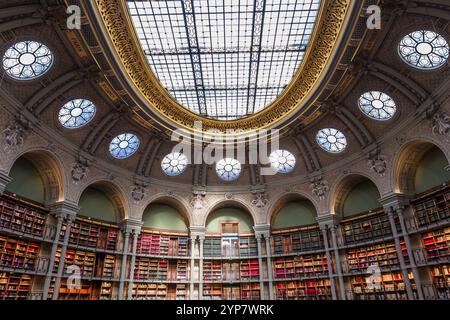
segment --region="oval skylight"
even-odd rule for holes
[[[239,1],[226,0],[218,1],[194,1],[190,0],[174,1],[165,0],[157,1],[127,0],[128,10],[142,48],[154,73],[172,96],[182,105],[195,113],[219,120],[230,120],[245,117],[261,110],[275,100],[289,83],[300,66],[313,31],[320,5],[320,0],[289,0],[277,1],[273,0]]]

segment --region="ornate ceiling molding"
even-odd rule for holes
[[[308,116],[314,116],[318,106],[312,103],[307,103],[321,84],[327,72],[331,61],[335,56],[348,35],[351,16],[360,10],[362,3],[348,0],[323,0],[312,40],[303,62],[290,84],[276,101],[261,111],[246,118],[230,121],[223,121],[206,118],[195,114],[186,109],[176,102],[164,88],[151,70],[141,49],[126,9],[126,1],[117,1],[97,0],[91,3],[96,16],[91,13],[89,18],[96,21],[102,30],[105,39],[114,58],[118,64],[128,82],[146,106],[139,105],[135,112],[139,111],[164,127],[180,127],[192,132],[196,130],[194,126],[195,122],[201,122],[203,131],[214,129],[224,132],[231,129],[248,131],[279,126],[284,121],[294,115],[298,118],[303,116],[307,120]]]

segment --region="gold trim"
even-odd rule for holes
[[[302,116],[313,104],[305,106],[305,102],[315,91],[323,79],[330,62],[336,53],[341,40],[356,2],[349,0],[322,0],[320,10],[313,35],[303,61],[299,69],[288,86],[274,102],[259,112],[245,118],[229,121],[223,121],[207,118],[196,114],[183,107],[166,91],[152,71],[141,48],[130,19],[125,1],[96,0],[93,6],[97,16],[97,20],[103,30],[112,52],[120,66],[129,83],[143,99],[156,115],[174,126],[180,127],[190,131],[194,131],[194,122],[201,122],[203,130],[218,130],[223,132],[227,130],[248,131],[274,127],[287,118],[295,114],[297,118]],[[148,111],[139,107],[150,117],[158,122]]]

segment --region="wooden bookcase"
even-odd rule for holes
[[[308,226],[292,229],[282,229],[272,231],[271,243],[272,249],[272,253],[275,255],[279,255],[312,251],[324,250],[323,238],[318,226],[314,225],[315,226]]]
[[[422,234],[422,241],[427,257],[427,261],[432,262],[450,262],[450,227],[442,229]]]
[[[378,265],[382,269],[392,269],[399,268],[400,264],[394,242],[389,242],[380,244],[348,249],[346,250],[347,266],[347,273],[353,273],[366,272],[370,265]],[[407,258],[406,248],[404,246],[403,253],[404,257]]]
[[[0,266],[9,268],[27,270],[35,270],[36,264],[39,254],[40,248],[40,244],[36,242],[21,240],[0,235]]]
[[[312,278],[328,276],[328,271],[327,260],[324,254],[317,254],[315,255],[306,255],[291,257],[282,257],[274,258],[273,265],[274,279],[289,279]]]
[[[24,200],[7,193],[0,197],[0,228],[8,229],[42,237],[45,231],[46,221],[48,211],[36,204]]]
[[[32,289],[33,279],[31,275],[11,273],[12,272],[0,272],[0,300],[23,300],[27,299]]]
[[[352,277],[350,281],[351,290],[354,300],[407,300],[406,288],[402,274],[399,270],[398,272],[384,273],[381,276],[380,280],[381,280],[379,288],[369,286],[367,282],[368,282],[369,275],[357,276]],[[414,285],[412,271],[409,275],[409,278],[414,290]]]
[[[232,285],[224,284],[203,284],[203,298],[206,300],[260,300],[260,288],[259,283],[245,283],[241,284]]]
[[[425,193],[418,195],[415,200],[411,201],[414,207],[414,211],[417,225],[420,227],[428,226],[437,222],[445,220],[450,219],[450,186],[441,187],[435,188]]]
[[[329,279],[315,279],[317,280],[293,281],[289,281],[275,282],[274,284],[275,296],[277,300],[329,300],[332,298],[331,294],[331,290],[330,283]]]
[[[168,291],[168,285],[159,283],[158,284],[154,283],[134,283],[132,291],[132,298],[138,300],[163,300],[167,299]]]
[[[358,215],[349,219],[344,220],[341,222],[344,240],[345,245],[352,244],[360,242],[381,239],[392,236],[392,231],[388,216],[380,209],[373,212]]]
[[[137,254],[144,255],[167,256],[178,256],[185,257],[189,256],[189,237],[182,235],[170,234],[158,233],[155,231],[143,230],[139,236],[138,241],[137,250]]]
[[[86,219],[82,217],[77,217],[77,220],[71,225],[69,240],[69,245],[77,246],[81,246],[99,249],[103,249],[113,251],[117,250],[118,234],[118,227],[90,219]],[[60,241],[63,241],[67,225],[63,224],[60,235]]]
[[[169,260],[162,258],[155,258],[137,257],[135,266],[134,275],[135,280],[168,280]]]
[[[431,273],[433,281],[433,283],[440,298],[443,299],[449,300],[450,298],[450,264],[443,264],[445,265],[440,265],[432,267],[431,269]]]
[[[59,300],[90,300],[94,292],[93,283],[94,282],[85,281],[81,280],[81,287],[79,288],[69,288],[67,285],[67,279],[62,279],[60,288],[59,293],[59,297],[58,295]]]
[[[81,276],[86,277],[92,277],[95,275],[96,257],[96,253],[88,251],[79,250],[70,248],[67,248],[66,254],[64,262],[64,273],[67,273],[68,266],[75,265],[80,268]],[[59,247],[55,256],[54,272],[56,273],[60,262],[61,254],[61,250]]]

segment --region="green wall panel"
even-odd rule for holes
[[[448,164],[448,162],[443,152],[437,147],[434,147],[425,154],[419,162],[414,181],[415,185],[415,189],[416,193],[420,193],[437,186],[441,184],[450,180],[450,172],[446,171],[445,168]]]
[[[116,210],[112,202],[103,191],[97,189],[92,187],[88,187],[83,193],[80,199],[79,203],[80,209],[79,214],[81,215],[108,222],[119,222],[119,218]]]
[[[10,192],[31,200],[35,201],[39,203],[44,204],[45,200],[45,190],[44,183],[38,171],[34,165],[28,160],[24,158],[19,158],[14,164],[10,171],[9,176],[14,180],[8,184],[6,190]]]
[[[344,201],[343,210],[343,216],[346,217],[360,213],[369,211],[381,207],[381,205],[378,200],[379,200],[380,196],[379,192],[375,184],[369,180],[365,180],[357,184],[349,193]]]
[[[316,223],[315,219],[317,215],[316,211],[313,204],[307,200],[296,201],[287,203],[276,215],[273,219],[272,226],[273,229],[278,229],[292,227],[308,225]]]
[[[189,229],[182,215],[174,208],[170,206],[163,204],[150,204],[144,212],[143,217],[144,228],[151,228],[167,230],[185,231]]]
[[[219,224],[223,221],[239,221],[240,232],[246,232],[253,231],[253,224],[254,226],[253,220],[250,214],[243,210],[234,208],[222,208],[209,215],[207,219],[206,225],[206,229],[208,232],[217,233],[219,232]]]

